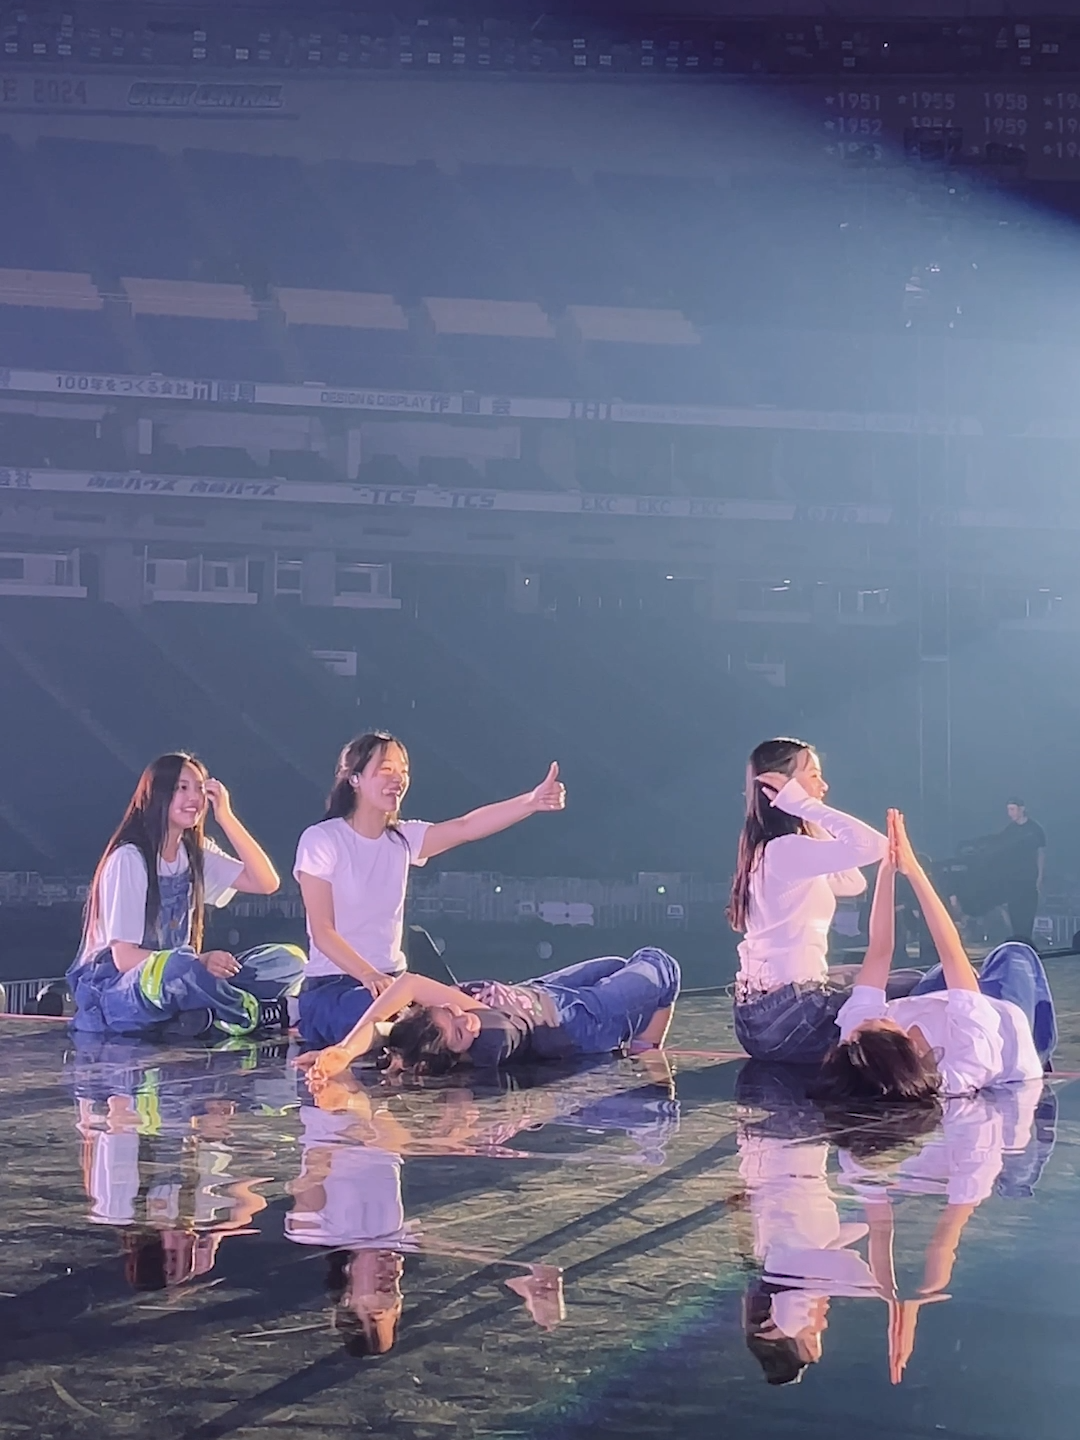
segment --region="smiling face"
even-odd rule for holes
[[[194,766],[185,762],[181,769],[168,812],[169,827],[178,833],[193,828],[205,814],[207,804],[204,777]]]
[[[408,789],[410,781],[408,756],[401,746],[390,741],[374,753],[360,773],[352,777],[351,783],[356,793],[357,803],[387,816],[396,815]]]
[[[442,1035],[446,1047],[456,1054],[462,1054],[469,1050],[481,1031],[481,1020],[475,1011],[465,1010],[453,1003],[448,1005],[431,1007],[430,1013],[431,1019]]]

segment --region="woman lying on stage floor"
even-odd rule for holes
[[[80,952],[67,976],[77,1009],[71,1025],[77,1030],[184,1039],[200,1034],[243,1035],[261,1026],[288,1027],[285,998],[298,988],[306,961],[302,950],[292,945],[265,945],[239,956],[217,950],[202,952],[205,905],[225,906],[235,893],[273,894],[280,883],[271,861],[233,812],[228,791],[194,756],[173,752],[159,757],[145,769],[123,818],[99,862],[89,890]],[[228,855],[203,833],[209,801],[219,826],[239,857]]]
[[[645,1055],[662,1049],[680,986],[678,962],[660,950],[641,949],[628,960],[618,957],[595,958],[516,985],[484,980],[451,987],[409,972],[394,980],[341,1043],[297,1058],[315,1086],[341,1072],[376,1045],[376,1024],[396,1019],[385,1043],[392,1067],[437,1076],[464,1064],[483,1070],[514,1062],[561,1059],[619,1051]]]
[[[849,1104],[882,1100],[935,1105],[940,1097],[969,1095],[988,1087],[1040,1078],[1049,1067],[1057,1036],[1054,1005],[1043,963],[1030,945],[1010,941],[992,952],[977,973],[968,958],[952,918],[915,855],[901,813],[889,811],[890,853],[879,872],[870,925],[870,944],[850,997],[836,1016],[841,1038],[826,1058],[813,1092],[820,1102]],[[894,887],[896,870],[909,879],[935,943],[941,964],[926,974],[905,998],[887,1001],[885,989],[893,951]]]
[[[728,912],[731,928],[743,933],[735,995],[734,1020],[737,1039],[755,1060],[816,1065],[836,1039],[836,1016],[847,995],[856,967],[827,968],[828,936],[838,897],[863,895],[867,882],[858,868],[881,860],[888,848],[887,838],[868,825],[823,803],[828,789],[817,754],[804,741],[782,738],[764,742],[752,752],[747,771],[746,810]],[[918,971],[893,973],[889,989],[897,995],[917,982]]]

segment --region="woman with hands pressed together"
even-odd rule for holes
[[[888,848],[887,838],[868,825],[823,803],[828,790],[817,754],[805,741],[782,738],[764,742],[753,751],[747,769],[746,812],[728,910],[730,925],[742,934],[734,1006],[735,1035],[754,1059],[799,1063],[819,1063],[835,1039],[835,1018],[850,985],[850,973],[827,968],[828,935],[839,896],[860,896],[867,884],[858,867],[880,861]],[[918,974],[894,976],[895,985],[915,984]]]
[[[405,899],[409,869],[458,846],[492,836],[538,813],[563,810],[566,792],[554,762],[540,785],[516,797],[477,809],[459,818],[437,824],[400,818],[400,809],[410,784],[409,757],[402,743],[386,732],[369,732],[354,739],[340,755],[324,820],[301,834],[293,870],[303,897],[310,943],[310,959],[299,999],[300,1030],[307,1043],[321,1047],[341,1041],[358,1023],[371,1004],[407,969],[402,944]]]
[[[280,883],[272,862],[236,816],[226,787],[210,776],[201,761],[183,752],[159,756],[144,772],[122,820],[100,860],[89,888],[80,953],[67,974],[76,1005],[74,1029],[179,1038],[205,1033],[244,1034],[260,1026],[282,1027],[288,1022],[283,999],[298,987],[306,958],[296,945],[266,945],[238,957],[222,950],[202,951],[205,905],[225,906],[236,893],[273,894]],[[237,857],[220,849],[203,831],[208,807]]]
[[[988,1087],[1041,1078],[1056,1044],[1056,1019],[1047,977],[1037,953],[1025,944],[1009,943],[992,952],[977,974],[968,958],[952,918],[915,855],[901,814],[893,809],[888,818],[890,855],[879,873],[870,922],[870,943],[850,997],[836,1016],[841,1037],[824,1061],[815,1097],[826,1102],[900,1101],[933,1106],[940,1097],[969,1095]],[[910,881],[942,962],[905,997],[888,1002],[885,989],[893,950],[893,890],[897,870]]]

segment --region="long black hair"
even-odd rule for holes
[[[914,1105],[898,1102],[869,1101],[832,1103],[826,1095],[821,1102],[823,1119],[829,1141],[839,1150],[847,1151],[856,1161],[864,1161],[901,1149],[906,1149],[935,1132],[943,1119],[943,1105],[938,1094],[934,1094],[927,1102]]]
[[[360,775],[374,756],[382,757],[389,745],[397,745],[408,762],[408,752],[402,742],[387,731],[376,730],[361,734],[348,743],[340,753],[336,767],[333,786],[327,799],[324,820],[337,819],[349,819],[356,807],[357,797],[352,778]],[[388,828],[396,830],[398,818],[396,813],[388,819]]]
[[[790,775],[794,772],[799,756],[812,748],[808,743],[788,736],[766,741],[756,747],[749,758],[746,779],[746,815],[740,836],[735,871],[726,915],[732,928],[740,933],[745,931],[748,919],[751,876],[764,848],[770,840],[782,835],[808,833],[805,822],[773,806],[768,796],[756,780],[757,775],[774,772]]]
[[[919,1106],[935,1112],[939,1110],[942,1081],[935,1052],[922,1053],[908,1034],[899,1030],[863,1026],[847,1039],[836,1043],[824,1058],[819,1074],[810,1088],[811,1096],[822,1105],[853,1106],[884,1102]]]
[[[743,1299],[743,1325],[747,1347],[760,1364],[767,1383],[774,1386],[786,1385],[799,1381],[809,1362],[800,1349],[797,1339],[784,1335],[767,1335],[763,1333],[773,1327],[772,1312],[772,1298],[790,1288],[772,1284],[759,1277],[750,1282]]]
[[[202,761],[186,752],[173,752],[155,758],[144,770],[120,823],[107,845],[97,866],[89,889],[84,914],[83,941],[91,934],[100,913],[100,883],[105,866],[111,855],[121,846],[134,845],[146,864],[147,880],[145,919],[145,933],[156,934],[160,914],[160,888],[158,876],[158,861],[168,837],[169,810],[184,767],[189,765],[205,781],[210,775]],[[192,888],[192,911],[189,943],[197,951],[201,949],[204,924],[204,869],[203,860],[204,814],[200,814],[195,824],[183,831],[181,839],[187,855]]]
[[[416,1074],[435,1076],[445,1075],[455,1068],[464,1057],[448,1047],[440,1029],[433,1020],[430,1007],[413,1005],[394,1024],[386,1040],[386,1048],[391,1059],[398,1058],[404,1068]]]

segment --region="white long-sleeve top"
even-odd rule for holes
[[[771,1320],[785,1335],[794,1336],[808,1323],[816,1300],[826,1296],[870,1297],[878,1294],[878,1286],[866,1261],[850,1247],[869,1233],[866,1223],[843,1221],[830,1185],[827,1168],[829,1148],[827,1141],[793,1141],[742,1131],[738,1137],[740,1175],[749,1194],[755,1255],[763,1265],[764,1279],[782,1289],[772,1298]]]
[[[855,818],[811,798],[794,778],[783,787],[772,802],[774,806],[823,830],[826,838],[797,834],[775,837],[764,846],[750,877],[747,929],[739,948],[740,966],[739,979],[751,990],[768,991],[790,983],[824,980],[827,974],[828,933],[835,913],[837,896],[860,896],[867,884],[858,867],[881,861],[888,849],[887,837]]]

